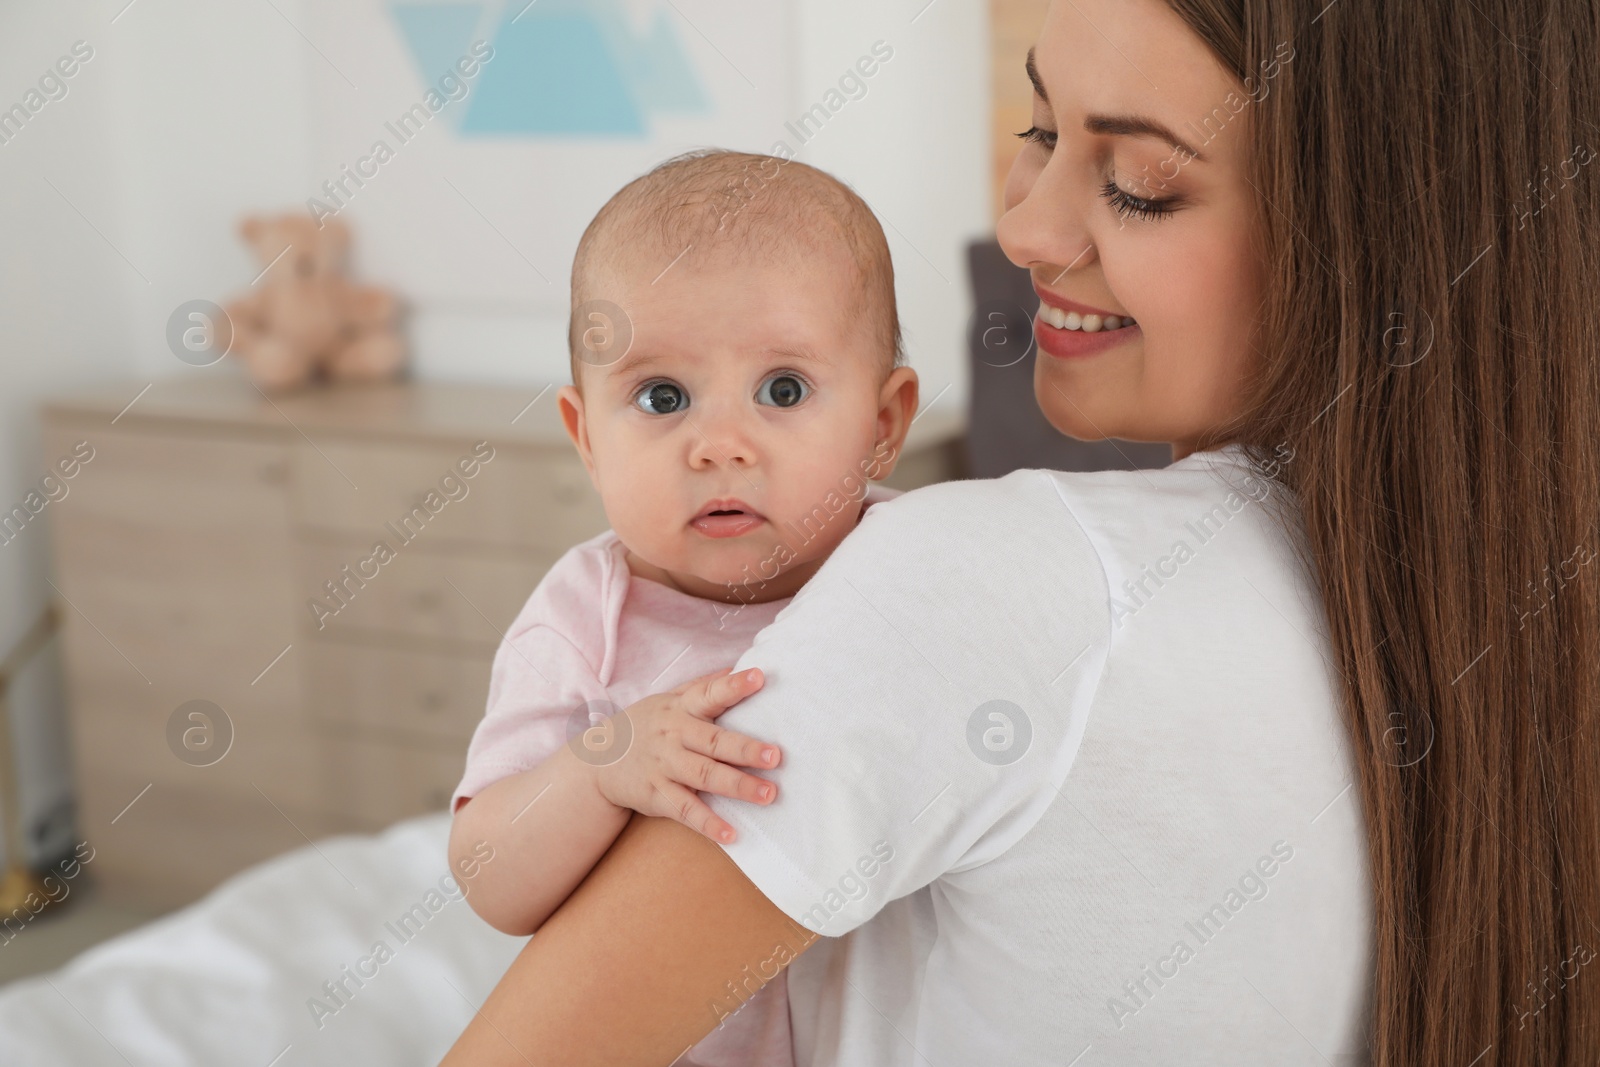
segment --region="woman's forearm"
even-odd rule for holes
[[[523,949],[442,1062],[443,1067],[520,1067],[557,1063],[567,1067],[657,1067],[671,1063],[813,943],[819,935],[797,925],[767,899],[722,850],[701,835],[670,819],[635,816],[589,876]]]
[[[533,934],[562,903],[611,846],[632,813],[611,803],[600,793],[591,768],[565,747],[538,766],[495,782],[464,804],[454,816],[448,853],[453,868],[482,841],[493,848],[493,861],[481,864],[466,898],[476,913],[499,931],[518,936]]]

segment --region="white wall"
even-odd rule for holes
[[[0,109],[9,110],[78,39],[86,42],[95,54],[68,80],[66,97],[48,102],[0,148],[0,510],[18,504],[58,457],[42,455],[34,407],[39,396],[134,372],[129,340],[133,290],[145,284],[114,249],[126,247],[124,211],[110,169],[108,106],[115,95],[114,56],[131,41],[96,5],[8,2],[0,3]],[[54,643],[18,681],[12,696],[25,812],[33,819],[68,795],[65,728],[59,716],[58,670]],[[11,648],[37,616],[50,594],[46,511],[12,540],[0,545],[0,655]],[[49,507],[71,506],[70,495]]]
[[[114,0],[57,5],[46,0],[0,0],[0,109],[18,101],[42,72],[81,38],[96,55],[69,82],[69,95],[44,107],[12,142],[0,147],[0,501],[9,507],[43,471],[34,407],[41,396],[105,378],[205,373],[177,362],[165,345],[166,321],[175,307],[196,297],[221,302],[246,287],[258,271],[234,233],[237,219],[249,211],[299,210],[324,176],[315,172],[312,127],[322,59],[303,35],[314,0],[220,3],[210,0]],[[908,351],[923,380],[923,401],[962,407],[966,400],[964,243],[989,229],[987,13],[978,0],[922,0],[869,4],[839,0],[796,0],[797,69],[789,118],[811,107],[880,38],[895,50],[861,99],[848,102],[804,148],[790,138],[799,159],[838,174],[880,212],[893,253]],[[509,307],[498,311],[420,306],[411,320],[415,370],[422,378],[542,382],[566,380],[565,319]],[[0,653],[22,632],[49,594],[45,530],[31,526],[14,544],[0,546]],[[28,686],[22,711],[30,811],[64,793],[66,762],[53,684]]]
[[[968,393],[966,323],[970,311],[964,249],[967,241],[990,231],[988,4],[972,0],[918,0],[889,4],[841,0],[804,0],[797,40],[803,59],[796,114],[811,106],[879,38],[893,48],[894,55],[869,82],[868,95],[843,107],[796,157],[845,179],[879,213],[895,264],[898,302],[908,355],[921,380],[922,401],[965,408]]]
[[[122,64],[111,117],[129,255],[153,280],[131,289],[139,372],[150,375],[180,372],[162,340],[166,317],[176,305],[197,296],[217,300],[247,284],[256,271],[232,233],[236,218],[247,209],[299,209],[324,176],[312,164],[310,116],[324,61],[269,5],[140,0],[118,23],[131,45],[115,58]],[[813,105],[880,38],[894,48],[894,57],[870,81],[867,96],[849,103],[803,148],[779,124],[772,133],[798,149],[797,157],[846,179],[881,213],[894,255],[909,351],[932,397],[947,386],[940,405],[966,402],[964,241],[989,227],[987,5],[970,0],[919,0],[870,6],[834,0],[797,0],[798,71],[790,117]],[[566,380],[565,319],[558,316],[423,305],[410,320],[419,377],[534,382]],[[302,2],[277,1],[277,8],[301,26],[312,25]],[[360,250],[360,202],[350,208]],[[355,60],[334,56],[333,63],[351,67]]]

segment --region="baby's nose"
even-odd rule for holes
[[[685,418],[691,429],[690,454],[691,464],[697,466],[748,467],[756,462],[755,436],[746,418],[736,413],[705,411],[697,419],[695,410],[685,411]]]

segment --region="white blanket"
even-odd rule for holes
[[[327,838],[241,872],[193,905],[92,948],[57,971],[0,988],[0,1064],[33,1067],[240,1065],[436,1065],[527,940],[496,933],[470,910],[445,863],[450,816],[442,813],[404,821],[377,835]]]

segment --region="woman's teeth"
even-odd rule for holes
[[[1058,307],[1041,302],[1038,314],[1040,319],[1058,329],[1079,330],[1083,332],[1096,332],[1102,330],[1114,330],[1137,324],[1133,318],[1113,315],[1104,317],[1095,314],[1081,315],[1075,311],[1066,311]]]

